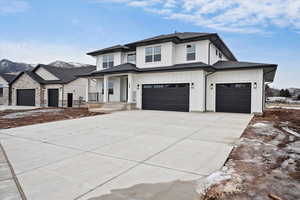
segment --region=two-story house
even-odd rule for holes
[[[218,35],[214,33],[176,32],[172,34],[162,35],[123,45],[118,45],[88,53],[96,59],[97,70],[85,76],[89,81],[89,86],[92,81],[97,83],[97,93],[91,93],[88,85],[89,101],[94,101],[106,103],[111,102],[124,102],[128,105],[132,105],[138,109],[162,110],[175,111],[196,111],[203,112],[207,111],[224,112],[255,113],[262,113],[264,106],[264,94],[265,82],[272,82],[274,78],[277,67],[275,64],[269,64],[242,62],[238,61],[230,50]]]

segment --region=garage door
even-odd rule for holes
[[[51,107],[58,107],[58,100],[59,102],[58,98],[59,90],[57,89],[48,89],[48,106]]]
[[[35,89],[17,89],[17,105],[24,106],[35,106]]]
[[[142,86],[142,109],[151,110],[156,110],[177,111],[181,111],[188,112],[189,110],[189,84],[187,83],[179,84],[146,84]]]
[[[244,113],[250,113],[251,111],[251,83],[234,83],[230,84],[216,84],[216,112],[225,112]]]

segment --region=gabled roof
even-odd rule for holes
[[[32,70],[34,71],[32,72],[36,72],[37,69],[41,67],[42,67],[58,78],[60,79],[58,80],[44,80],[44,84],[51,83],[51,84],[56,83],[63,84],[68,83],[78,78],[77,76],[84,74],[89,73],[95,70],[96,70],[96,66],[79,67],[69,68],[58,67],[47,65],[41,65],[41,64]]]
[[[175,32],[177,33],[167,34],[161,35],[141,40],[123,45],[118,45],[94,51],[87,53],[87,55],[95,56],[98,55],[112,52],[121,51],[128,51],[133,50],[138,46],[148,45],[166,42],[182,43],[203,40],[209,39],[217,48],[221,50],[226,57],[230,60],[236,61],[236,59],[232,52],[230,50],[218,35],[219,34],[213,33],[189,32]]]
[[[96,69],[96,66],[79,67],[69,68],[57,67],[48,65],[38,64],[34,69],[29,71],[25,71],[19,74],[11,83],[11,84],[19,78],[24,73],[30,76],[32,79],[41,84],[66,84],[77,79],[80,75],[84,75],[85,74],[90,73]],[[56,80],[45,80],[37,74],[35,73],[38,68],[39,68],[42,67],[58,78],[60,79]]]
[[[17,76],[18,75],[3,73],[5,74],[0,74],[1,77],[8,83],[12,82]]]

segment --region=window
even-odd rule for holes
[[[134,53],[130,53],[132,54],[128,54],[127,57],[127,62],[130,63],[136,63],[136,54]]]
[[[219,58],[222,59],[222,54],[223,53],[219,52]]]
[[[109,54],[111,55],[105,55],[103,56],[103,60],[102,62],[103,68],[107,68],[115,66],[114,65],[114,58],[113,54]]]
[[[114,91],[114,89],[113,91],[114,87],[113,82],[108,82],[108,90],[109,90],[108,94],[112,94],[113,96]]]
[[[109,81],[108,84],[108,94],[112,94],[112,96],[114,92],[113,87],[113,82]],[[102,94],[104,94],[104,82],[102,82]]]
[[[3,88],[0,88],[0,97],[3,97]]]
[[[191,44],[186,46],[187,50],[187,56],[186,54],[187,61],[195,60],[196,58],[196,49],[195,44]]]
[[[145,48],[145,62],[156,62],[161,61],[161,46],[157,46],[155,47],[149,47]]]

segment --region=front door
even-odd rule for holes
[[[48,106],[51,107],[58,107],[59,103],[59,89],[48,89]]]
[[[68,105],[66,106],[71,107],[73,106],[73,93],[68,93],[68,99],[67,97],[68,103]]]

